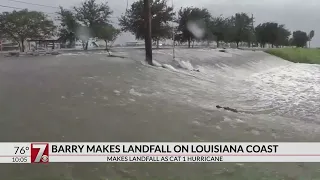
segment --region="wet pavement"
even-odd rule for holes
[[[173,142],[184,141],[195,142],[282,141],[319,141],[319,128],[317,124],[319,99],[319,67],[292,63],[274,58],[261,52],[234,51],[224,54],[203,50],[183,50],[177,51],[178,62],[170,60],[170,50],[160,50],[155,53],[155,59],[160,63],[172,66],[172,68],[151,67],[143,64],[143,52],[138,50],[119,50],[115,53],[129,58],[107,57],[106,53],[67,53],[55,56],[0,58],[0,141],[100,141],[104,142],[167,141]],[[186,163],[182,164],[170,163],[155,164],[151,163],[85,163],[81,164],[64,163],[60,164],[34,165],[0,164],[0,179],[45,179],[74,180],[147,179],[232,179],[236,180],[247,179],[315,179],[320,177],[319,163]],[[248,113],[234,113],[216,109],[217,104],[233,107]],[[196,67],[200,72],[191,71]]]

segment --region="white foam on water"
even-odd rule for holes
[[[175,69],[172,65],[166,64],[161,65],[165,68],[169,69],[173,71],[177,71],[177,69]]]
[[[105,51],[100,51],[102,52],[95,52],[92,54],[96,54],[107,55],[112,55],[112,52],[110,50],[109,52]]]
[[[157,50],[159,51],[155,51],[152,53],[159,54],[163,54],[167,55],[169,53],[166,51]]]
[[[64,54],[60,54],[55,57],[66,56],[74,56],[81,55],[83,54],[73,53],[62,53]]]
[[[158,67],[162,67],[162,65],[158,62],[155,60],[152,61],[154,66]]]
[[[181,68],[183,68],[189,70],[194,70],[194,68],[190,62],[191,61],[178,61]]]
[[[262,117],[259,119],[268,119],[272,120],[273,116],[290,119],[307,119],[319,121],[320,93],[320,65],[295,64],[275,57],[262,52],[253,52],[242,50],[232,50],[226,49],[231,53],[224,53],[217,50],[176,49],[176,60],[168,59],[167,56],[158,56],[165,68],[178,72],[173,76],[169,76],[158,74],[156,75],[157,79],[154,83],[154,89],[161,93],[156,95],[190,105],[198,106],[209,109],[214,109],[217,104],[226,106],[250,113],[262,115],[265,114],[272,116],[270,118]],[[175,69],[176,65],[184,68],[182,69]],[[191,71],[196,67],[200,72]],[[166,52],[172,52],[164,49],[162,53]],[[242,119],[247,122],[248,117]],[[232,57],[232,53],[237,54]]]
[[[136,92],[133,88],[132,89],[131,88],[129,92],[131,95],[138,96],[142,96],[142,94],[138,92]]]
[[[118,96],[122,93],[118,90],[114,90],[113,92]]]

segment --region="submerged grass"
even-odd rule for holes
[[[299,63],[319,64],[320,64],[320,49],[310,48],[280,48],[278,49],[269,49],[265,51],[265,52],[276,56],[292,62]]]

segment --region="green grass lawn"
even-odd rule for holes
[[[278,49],[269,49],[265,51],[265,52],[276,56],[292,62],[299,63],[319,64],[320,64],[320,49],[308,48],[280,48]]]

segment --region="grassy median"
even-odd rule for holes
[[[319,64],[320,64],[320,49],[310,48],[280,48],[278,49],[269,49],[265,51],[265,52],[276,56],[287,60],[292,62],[299,63]]]

